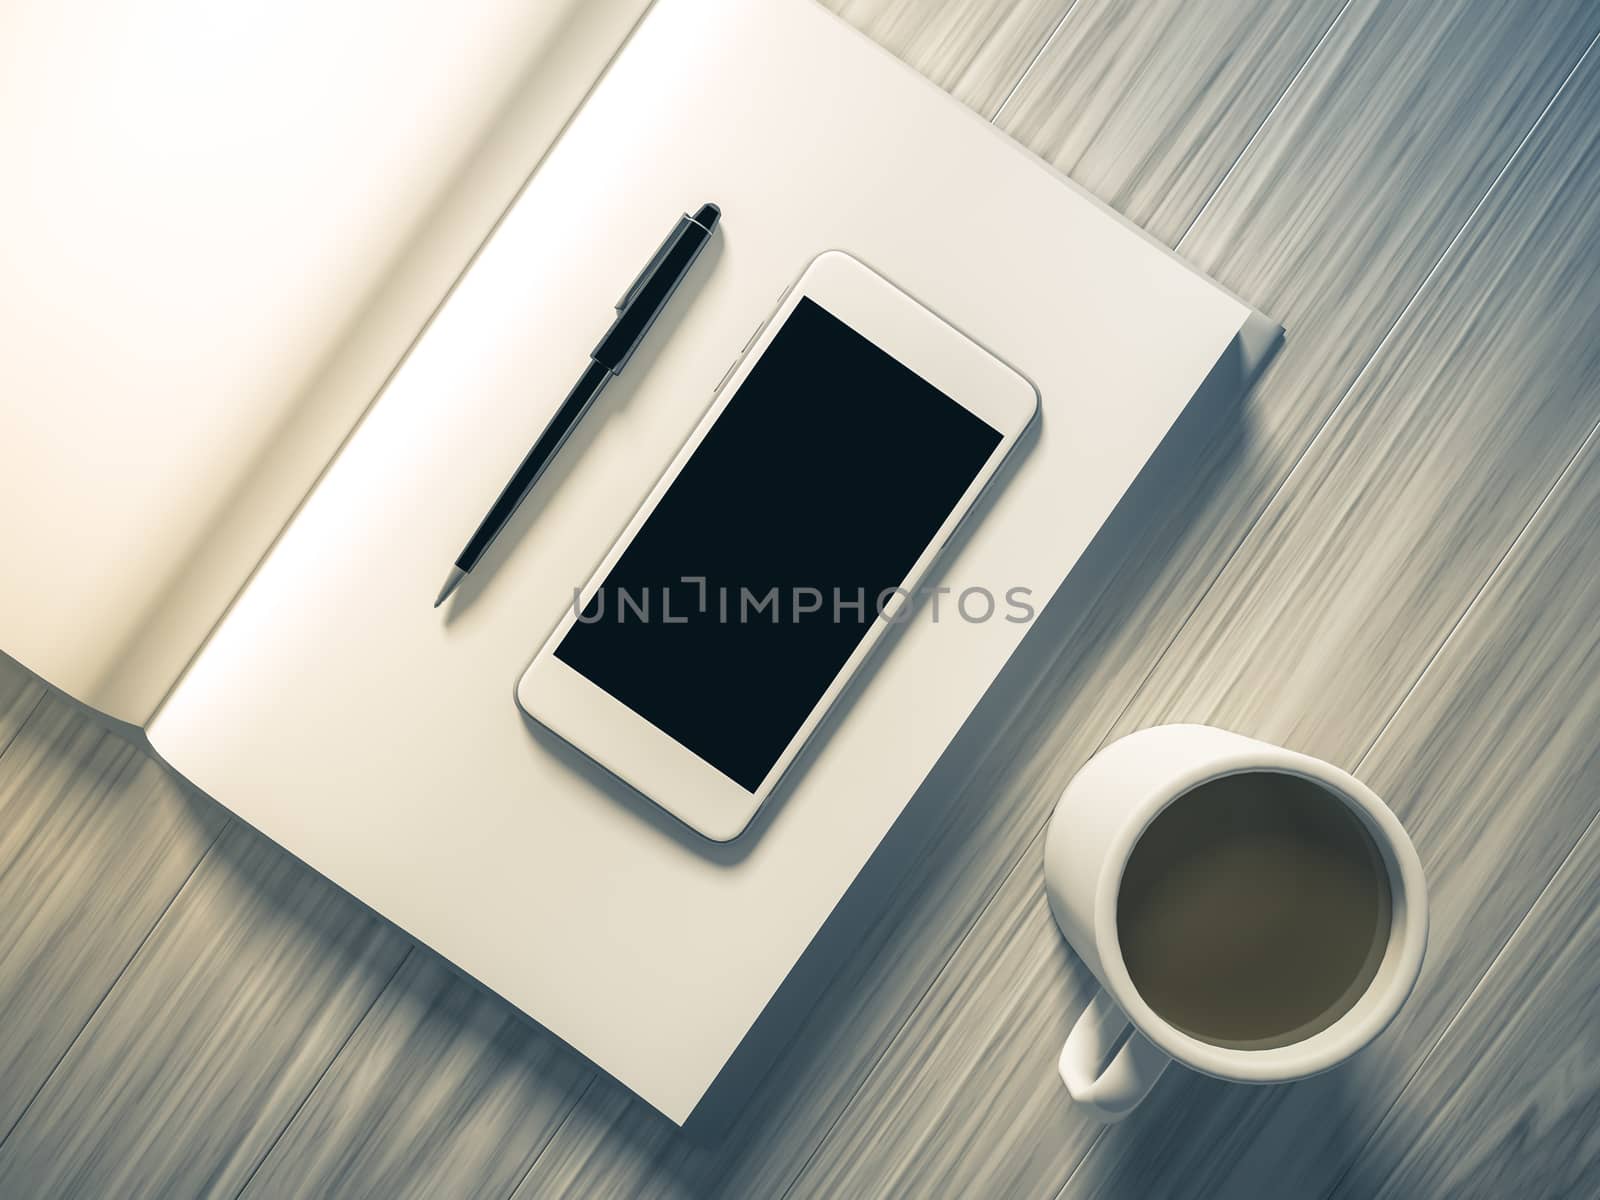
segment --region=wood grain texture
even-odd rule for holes
[[[0,1195],[24,1197],[183,1197],[236,1195],[398,966],[409,943],[350,899],[247,828],[231,822],[0,1149]]]
[[[1592,615],[1600,609],[1600,565],[1594,543],[1600,524],[1600,444],[1592,440],[1370,755],[1370,771],[1392,781],[1416,810],[1416,837],[1448,863],[1463,940],[1479,956],[1506,939],[1497,910],[1526,902],[1533,882],[1571,846],[1571,830],[1600,806],[1600,652]],[[1388,1113],[1374,1094],[1366,1124],[1383,1122],[1340,1185],[1343,1196],[1600,1195],[1600,1146],[1594,1139],[1600,1105],[1600,829],[1592,826],[1469,1000],[1464,986],[1428,1017],[1434,1033],[1467,1001]],[[1479,820],[1448,820],[1464,796]],[[1430,975],[1452,965],[1430,945]],[[1566,836],[1546,840],[1539,831],[1560,826]]]
[[[1344,7],[1345,0],[1313,0],[1293,5],[1277,0],[1244,0],[1199,4],[1175,0],[1130,4],[1117,0],[1080,0],[1001,112],[997,124],[1168,245],[1178,242]]]
[[[1396,1022],[1373,1047],[1339,1071],[1302,1083],[1255,1092],[1184,1076],[1158,1093],[1139,1128],[1110,1130],[1074,1178],[1067,1195],[1121,1196],[1131,1191],[1175,1195],[1244,1195],[1268,1186],[1292,1194],[1325,1194],[1461,1007],[1600,806],[1600,759],[1593,734],[1600,719],[1600,678],[1592,617],[1600,591],[1600,575],[1591,548],[1600,510],[1599,446],[1593,442],[1546,503],[1357,770],[1394,807],[1418,846],[1429,882],[1432,931],[1420,986]]]
[[[1149,1115],[1199,1111],[1182,1141],[1157,1153],[1126,1130],[1111,1130],[1074,1179],[1071,1195],[1117,1195],[1129,1187],[1186,1196],[1272,1186],[1315,1194],[1326,1189],[1519,922],[1595,810],[1593,790],[1505,786],[1557,766],[1542,730],[1565,704],[1596,717],[1570,655],[1593,645],[1571,615],[1589,609],[1586,576],[1555,572],[1543,556],[1570,517],[1594,523],[1585,497],[1560,489],[1496,578],[1513,582],[1488,592],[1431,669],[1428,661],[1600,413],[1593,330],[1600,321],[1600,283],[1570,249],[1600,240],[1600,151],[1590,133],[1600,110],[1600,60],[1590,56],[1220,581],[1121,723],[1118,732],[1165,720],[1204,720],[1252,732],[1353,765],[1391,804],[1411,831],[1429,874],[1433,918],[1427,971],[1408,1007],[1378,1046],[1343,1072],[1258,1096],[1187,1079]],[[1290,526],[1297,530],[1290,562],[1262,570]],[[1426,667],[1423,683],[1386,730],[1390,712]],[[1457,659],[1472,652],[1490,657],[1463,676]],[[1233,1152],[1219,1155],[1206,1137],[1226,1138]],[[1552,441],[1550,425],[1578,424]]]
[[[822,0],[826,6],[983,116],[992,118],[1069,9],[1071,0],[874,0]]]
[[[1055,1087],[1052,1046],[1065,1031],[1070,1011],[1049,1014],[1035,1030],[1017,1026],[1001,1037],[989,1026],[989,1014],[1015,1003],[1016,990],[1026,987],[1052,936],[1040,889],[1037,845],[1031,849],[852,1104],[803,1177],[795,1195],[846,1191],[869,1192],[925,1185],[951,1190],[979,1187],[1029,1192],[1059,1184],[1096,1134],[1070,1112],[1040,1104],[1014,1114],[1003,1096],[1018,1089],[1017,1078],[1025,1076],[1041,1093]],[[1327,348],[1315,344],[1324,331],[1342,333],[1341,325],[1366,318],[1323,303],[1323,319],[1299,342],[1292,338],[1258,395],[1260,403],[1303,406],[1305,396],[1281,391],[1284,379],[1295,376],[1292,355],[1322,358]],[[1043,753],[1058,756],[1071,749],[1070,737],[1086,756],[1085,735],[1097,739],[1106,726],[1093,727],[1077,715],[1083,711],[1082,691],[1070,697],[1064,718],[1054,722],[1057,738]],[[976,1175],[973,1148],[1004,1139],[1025,1138],[1037,1157],[1014,1155],[1004,1166],[1013,1173],[996,1177]],[[1261,443],[1238,454],[1230,482],[1247,489],[1264,464]],[[1448,630],[1452,615],[1439,627],[1411,630],[1416,646],[1412,679]],[[978,965],[980,958],[1016,928],[1035,931],[1032,939],[1012,940],[1007,963]],[[1522,198],[1496,229],[1509,225],[1524,239],[1536,237]],[[1384,214],[1376,199],[1329,219],[1384,223]],[[1271,692],[1283,683],[1276,666],[1235,686]],[[1421,575],[1458,553],[1459,545],[1441,541],[1430,546],[1438,558],[1415,567]],[[1435,99],[1468,107],[1478,82],[1458,75],[1462,91]],[[1352,738],[1345,761],[1353,761],[1381,728],[1381,715],[1361,737]],[[1480,562],[1479,582],[1516,530],[1514,523]],[[1192,605],[1199,589],[1175,588],[1160,593],[1175,604]],[[1513,432],[1495,446],[1515,463],[1522,452]],[[1405,679],[1391,690],[1383,717],[1398,704],[1411,680]],[[1500,394],[1481,392],[1478,407],[1489,410],[1505,402]],[[1170,611],[1158,615],[1157,628],[1176,629],[1182,617]],[[1553,192],[1562,187],[1561,171],[1548,168],[1545,184]],[[1222,531],[1200,523],[1195,532],[1202,545]],[[1567,336],[1578,336],[1580,313],[1568,311]],[[1454,598],[1457,613],[1470,598],[1475,582]],[[966,1055],[966,1048],[993,1038],[983,1055]],[[1431,232],[1441,249],[1450,242],[1451,231]],[[1387,40],[1398,54],[1409,50],[1404,37]],[[1547,488],[1562,463],[1553,461],[1542,481]],[[1380,446],[1388,434],[1379,422],[1371,435]],[[1031,924],[1016,914],[1031,907],[1039,911]],[[916,1111],[919,1117],[897,1123],[896,1113]],[[1566,47],[1569,65],[1583,47]],[[1307,286],[1320,296],[1319,280],[1308,278]],[[1543,104],[1535,103],[1528,116],[1530,126]],[[1582,120],[1569,127],[1568,137],[1579,135]],[[1078,686],[1094,688],[1095,679],[1078,679]],[[1386,229],[1374,228],[1374,241],[1388,236]],[[1408,197],[1394,200],[1402,211],[1410,206]],[[1329,264],[1329,271],[1343,273],[1347,264]],[[1525,313],[1530,329],[1541,314]],[[1076,762],[1057,775],[1063,784]],[[1402,91],[1396,102],[1412,103],[1414,99]],[[1366,516],[1375,524],[1383,514],[1375,511]],[[1564,448],[1568,455],[1578,439],[1572,437]],[[1224,493],[1223,498],[1237,504],[1241,497]],[[1352,644],[1350,654],[1359,656],[1362,646]],[[1207,715],[1181,710],[1185,718]],[[1417,284],[1429,268],[1420,265]],[[1369,335],[1375,347],[1382,331]],[[1249,611],[1232,615],[1247,622]],[[1564,393],[1573,406],[1574,388]],[[1315,423],[1300,436],[1310,438]],[[1500,69],[1485,61],[1484,71]],[[1285,473],[1291,459],[1279,461]],[[1049,796],[1037,821],[1048,811]],[[1225,550],[1210,561],[1224,561]],[[1386,397],[1371,401],[1385,407]],[[1204,559],[1184,560],[1187,567]]]
[[[420,947],[413,952],[243,1192],[246,1198],[328,1196],[390,1200],[460,1196],[504,1197],[510,1194],[595,1074],[577,1055],[498,998],[486,993]]]
[[[1600,277],[1574,247],[1600,244],[1600,143],[1592,135],[1600,114],[1600,55],[1582,67],[1275,497],[1118,724],[1118,734],[1170,719],[1202,719],[1243,729],[1314,754],[1351,761],[1364,751],[1600,416]]]
[[[73,703],[55,695],[39,700],[44,690],[30,679],[12,677],[4,685],[14,697],[40,701],[31,718],[9,738],[0,730],[0,832],[0,1125],[0,1139],[11,1129],[214,839],[224,819],[218,808],[191,792],[122,738],[99,727]],[[2,709],[8,719],[27,705],[13,702]]]
[[[1426,1062],[1334,1192],[1347,1200],[1480,1194],[1539,1197],[1600,1195],[1600,944],[1600,904],[1595,903],[1600,871],[1600,829],[1591,828],[1440,1046]]]
[[[4,755],[13,739],[42,699],[45,689],[33,676],[8,656],[0,654],[0,756]]]

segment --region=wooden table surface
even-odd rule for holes
[[[917,865],[886,901],[848,911],[854,948],[728,1133],[712,1143],[687,1137],[558,1043],[1,658],[0,662],[0,1197],[907,1196],[1600,1196],[1600,321],[1600,3],[1577,0],[842,0],[843,15],[1287,327],[1288,343],[1237,410],[1186,419],[1093,548],[1064,605],[1023,643],[1035,683],[965,778],[900,840]],[[1091,988],[1051,921],[1040,884],[1041,830],[1063,785],[1096,748],[1125,731],[1168,720],[1210,721],[1345,764],[1387,798],[1411,831],[1428,871],[1434,925],[1420,987],[1393,1027],[1347,1067],[1296,1085],[1245,1089],[1172,1070],[1136,1117],[1108,1130],[1072,1108],[1054,1072],[1060,1042]]]

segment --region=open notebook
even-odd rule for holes
[[[150,0],[134,5],[95,0],[86,5],[5,6],[0,12],[0,151],[8,182],[0,191],[0,485],[3,648],[84,702],[133,724],[148,720],[463,267],[646,9],[648,0],[400,0],[377,7],[359,0]]]
[[[140,726],[171,765],[258,829],[537,1019],[677,1121],[694,1109],[1028,631],[1013,623],[911,620],[876,661],[784,795],[731,847],[703,843],[520,717],[511,692],[527,661],[709,403],[713,386],[782,290],[820,250],[848,249],[1030,376],[1043,397],[1040,429],[932,583],[1027,589],[1043,609],[1203,380],[1268,323],[810,0],[611,0],[463,0],[453,5],[293,0],[227,5],[151,0],[132,15],[104,1],[95,21],[39,8],[0,17],[0,148],[20,185],[0,191],[1,295],[0,648],[86,703]],[[440,575],[581,368],[617,297],[678,213],[713,199],[724,221],[681,293],[449,607],[432,609]]]

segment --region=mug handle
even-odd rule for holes
[[[1115,1055],[1106,1063],[1112,1044],[1132,1024],[1102,987],[1075,1023],[1066,1040],[1059,1061],[1059,1073],[1073,1100],[1086,1108],[1106,1124],[1124,1119],[1147,1095],[1171,1060],[1135,1028]]]

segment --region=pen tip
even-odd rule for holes
[[[438,608],[452,593],[466,574],[458,567],[453,566],[432,607]]]
[[[701,206],[694,215],[692,219],[708,231],[712,230],[720,218],[721,212],[719,206],[714,203],[706,203]]]

